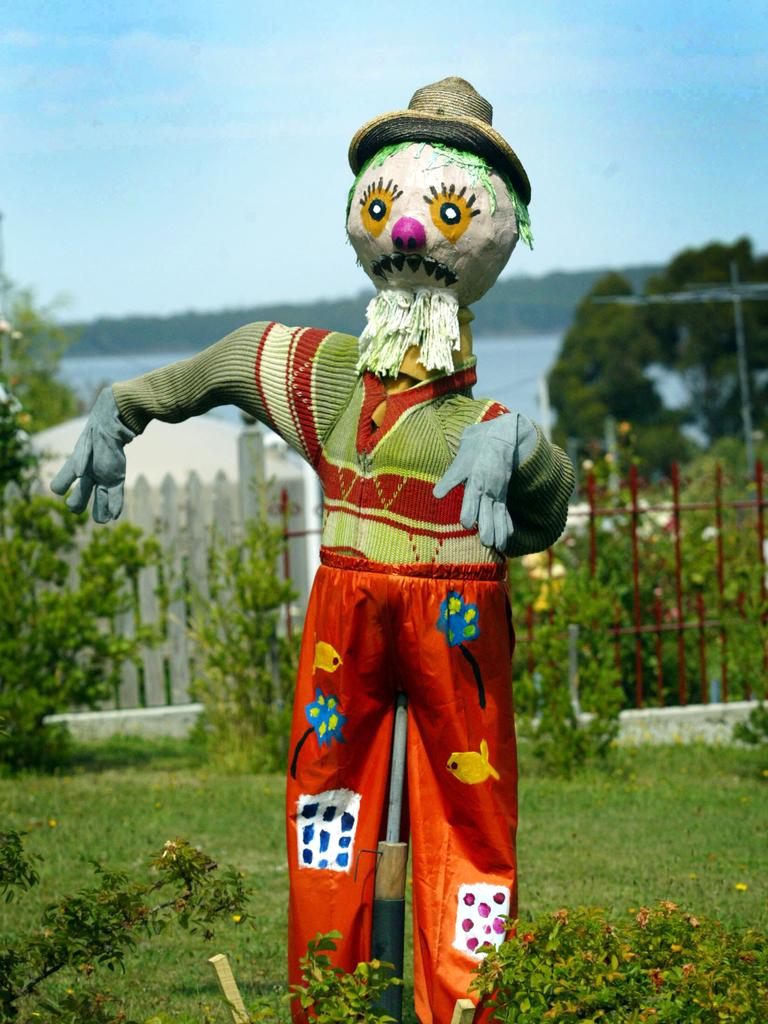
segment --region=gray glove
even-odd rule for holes
[[[513,524],[506,504],[507,488],[513,473],[534,451],[537,441],[536,429],[530,420],[518,413],[508,413],[497,418],[470,426],[464,431],[456,457],[433,491],[435,498],[442,498],[461,483],[465,483],[465,488],[460,520],[465,529],[470,529],[477,523],[481,543],[504,553],[514,530]]]
[[[87,507],[91,494],[95,489],[92,512],[95,521],[101,524],[118,517],[122,511],[126,461],[123,449],[136,435],[120,420],[112,389],[106,387],[100,393],[72,453],[50,484],[51,490],[62,496],[76,479],[76,483],[65,504],[71,511],[79,513]]]

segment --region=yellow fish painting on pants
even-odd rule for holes
[[[316,641],[315,648],[313,666],[313,674],[318,669],[329,673],[333,673],[339,668],[342,663],[341,657],[334,647],[330,644],[324,641]]]
[[[476,784],[484,782],[490,777],[498,780],[500,776],[489,760],[489,750],[487,742],[482,739],[479,752],[469,751],[452,753],[445,767],[460,781],[467,784]]]

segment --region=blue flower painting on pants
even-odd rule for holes
[[[460,594],[451,590],[440,606],[440,614],[436,624],[437,629],[444,634],[450,647],[457,647],[470,665],[477,685],[479,704],[483,710],[486,705],[485,691],[478,662],[465,645],[465,642],[475,641],[480,635],[478,606],[465,602]]]

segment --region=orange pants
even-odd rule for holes
[[[300,981],[298,961],[318,931],[341,931],[336,963],[347,971],[369,956],[377,842],[384,834],[395,695],[401,689],[408,695],[407,787],[413,878],[415,1011],[421,1024],[449,1024],[456,999],[466,997],[483,942],[499,943],[504,936],[503,918],[516,915],[516,874],[517,776],[510,673],[513,640],[505,581],[496,577],[496,566],[445,567],[446,575],[420,576],[331,555],[317,573],[305,625],[293,717],[287,797],[288,860],[290,877],[289,970],[291,984]]]

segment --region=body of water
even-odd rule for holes
[[[478,362],[477,366],[478,382],[474,390],[477,398],[492,398],[534,420],[540,419],[538,400],[539,380],[549,372],[557,356],[562,335],[558,334],[475,339],[474,347]],[[130,379],[154,369],[190,356],[193,352],[156,353],[69,357],[62,360],[60,375],[79,395],[90,407],[101,387],[122,380]],[[229,420],[239,420],[239,411],[232,406],[217,409],[215,413]]]

